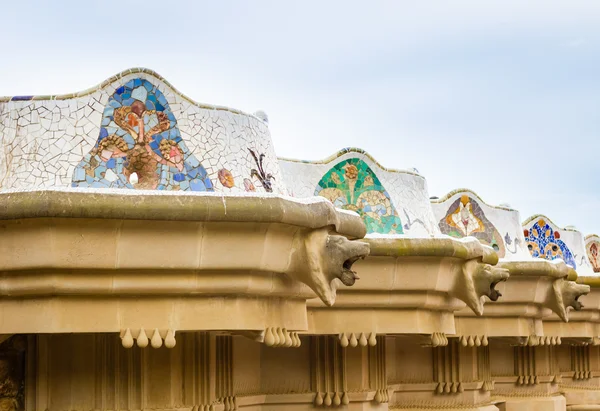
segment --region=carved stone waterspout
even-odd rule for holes
[[[290,272],[294,278],[308,285],[326,305],[331,306],[335,303],[337,285],[336,279],[340,280],[345,286],[352,286],[359,277],[352,267],[357,260],[365,258],[369,253],[369,244],[365,242],[348,240],[345,236],[329,234],[327,227],[308,233],[304,236],[297,236],[295,251],[292,256],[292,268]]]
[[[466,303],[473,312],[479,316],[483,315],[484,305],[482,299],[485,295],[492,301],[497,301],[502,294],[495,288],[498,283],[505,281],[509,278],[509,270],[483,263],[478,259],[474,259],[463,263],[461,275],[457,277],[457,280],[451,292],[452,295]]]
[[[568,313],[568,308],[570,307],[579,312],[583,307],[583,305],[579,300],[580,297],[587,295],[590,291],[590,285],[577,284],[575,281],[569,281],[563,278],[561,278],[554,281],[553,286],[553,292],[550,297],[549,305],[553,312],[555,313],[565,322],[569,322]]]

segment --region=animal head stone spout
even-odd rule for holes
[[[331,306],[335,303],[337,285],[335,279],[340,280],[345,286],[352,286],[359,277],[353,269],[353,265],[357,260],[365,258],[369,253],[369,244],[359,241],[352,241],[341,235],[329,234],[325,227],[308,233],[304,239],[303,244],[298,244],[293,263],[294,267],[293,274],[298,280],[309,286],[326,305]]]
[[[578,284],[572,281],[567,281],[563,286],[563,297],[565,301],[566,306],[571,307],[576,311],[580,311],[584,306],[579,300],[580,297],[587,295],[590,291],[590,286],[586,285]]]
[[[367,243],[356,241],[350,241],[345,237],[338,235],[328,235],[326,243],[326,251],[330,258],[330,270],[334,278],[338,278],[346,286],[352,286],[359,277],[356,272],[352,268],[353,264],[359,259],[363,259],[369,254],[370,248]]]
[[[463,264],[461,274],[459,280],[455,284],[452,294],[467,304],[477,316],[482,316],[484,303],[482,297],[486,296],[492,301],[497,301],[502,295],[495,287],[499,282],[506,281],[509,277],[509,272],[507,269],[491,266],[493,265],[483,263],[476,259],[467,261]]]
[[[565,322],[568,322],[568,307],[570,307],[577,311],[581,310],[584,306],[579,300],[580,297],[586,295],[590,292],[590,285],[577,284],[575,281],[569,281],[563,278],[561,278],[554,281],[553,286],[553,297],[550,304],[550,308]]]

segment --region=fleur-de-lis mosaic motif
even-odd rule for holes
[[[275,180],[271,173],[266,173],[263,167],[263,163],[265,154],[260,154],[258,157],[254,150],[248,148],[255,161],[257,165],[257,169],[251,169],[251,177],[256,177],[261,183],[266,192],[272,192],[272,185],[271,180]],[[246,191],[254,191],[247,188]]]

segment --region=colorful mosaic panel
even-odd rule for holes
[[[599,256],[600,242],[596,240],[592,240],[586,243],[586,251],[594,272],[600,272],[600,258]]]
[[[504,257],[506,252],[502,238],[496,228],[485,215],[481,207],[476,200],[467,195],[463,195],[451,204],[445,216],[440,220],[439,225],[441,233],[460,238],[470,236],[477,238],[481,242],[494,248],[500,257]]]
[[[354,211],[361,215],[366,225],[368,233],[395,234],[403,234],[401,221],[388,193],[370,167],[363,160],[352,158],[336,164],[320,180],[314,194],[329,199],[336,207]]]
[[[213,191],[213,185],[209,178],[205,169],[198,160],[188,149],[182,139],[174,116],[163,94],[151,83],[144,79],[134,79],[117,89],[108,102],[104,110],[99,136],[95,145],[74,170],[72,181],[72,187],[121,188],[196,191]]]
[[[575,269],[577,268],[575,260],[571,251],[567,246],[560,238],[560,232],[554,230],[544,219],[540,219],[529,229],[525,229],[524,232],[525,239],[528,244],[528,249],[533,257],[544,258],[548,260],[561,259],[568,265]]]

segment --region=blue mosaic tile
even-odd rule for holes
[[[31,100],[34,96],[15,96],[11,98],[11,101],[27,101]]]
[[[177,189],[197,191],[213,191],[213,186],[205,169],[189,150],[181,137],[175,116],[171,111],[164,95],[146,79],[134,79],[119,87],[111,97],[104,110],[100,131],[97,142],[90,153],[86,155],[75,169],[72,178],[73,185],[77,187],[114,187],[144,189]],[[130,179],[137,174],[137,182]]]
[[[573,254],[564,242],[560,238],[560,233],[557,229],[556,231],[543,219],[541,218],[528,229],[524,230],[525,239],[528,245],[528,249],[533,257],[544,258],[548,260],[561,259],[568,265],[575,269],[577,268]]]

